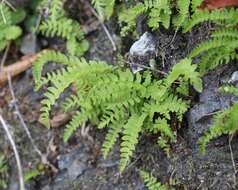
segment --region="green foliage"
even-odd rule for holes
[[[73,83],[77,90],[76,94],[72,95],[63,102],[63,107],[66,112],[76,108],[79,110],[73,116],[72,120],[66,127],[64,134],[64,141],[67,141],[74,132],[85,122],[90,121],[100,128],[108,128],[108,133],[103,144],[102,149],[104,157],[106,157],[121,133],[121,159],[120,170],[123,171],[130,159],[138,142],[140,134],[144,132],[155,133],[161,134],[166,139],[166,143],[170,141],[175,142],[175,136],[169,125],[171,117],[171,113],[176,114],[177,118],[181,121],[184,114],[188,108],[188,102],[178,97],[174,88],[174,82],[187,81],[199,91],[203,88],[199,73],[195,72],[196,66],[191,64],[191,59],[184,59],[176,65],[165,79],[158,81],[152,78],[151,73],[147,72],[134,76],[132,72],[127,69],[117,67],[113,67],[103,62],[97,61],[87,61],[83,59],[79,59],[75,57],[67,57],[62,54],[49,51],[51,52],[45,52],[38,59],[34,65],[33,70],[37,88],[50,82],[50,86],[45,94],[45,99],[41,101],[42,106],[41,111],[41,120],[48,128],[50,125],[50,112],[53,106],[63,92],[67,88]],[[43,65],[53,59],[54,62],[61,63],[67,66],[65,68],[48,74],[44,77],[41,76]]]
[[[98,14],[102,21],[103,20],[108,19],[112,16],[114,9],[115,4],[115,0],[92,0],[92,4],[93,4]]]
[[[41,12],[44,12],[48,14],[48,18],[41,23],[39,27],[39,31],[44,35],[48,37],[58,37],[62,38],[66,40],[66,45],[68,52],[72,55],[81,56],[88,50],[89,46],[88,42],[84,39],[84,35],[80,27],[80,24],[76,21],[66,16],[66,14],[63,7],[64,3],[64,0],[53,0],[49,2],[48,0],[43,0],[40,5],[39,8]]]
[[[0,156],[0,188],[4,188],[3,189],[7,188],[7,184],[8,172],[9,168],[7,164],[7,162],[5,156],[1,155]]]
[[[128,9],[124,8],[120,13],[119,16],[119,21],[123,27],[122,26],[121,34],[124,35],[134,30],[136,26],[136,19],[141,15],[145,13],[148,17],[148,26],[153,30],[158,29],[161,23],[165,28],[169,28],[170,24],[171,14],[170,1],[168,0],[143,0],[145,1],[139,3],[134,6],[133,6]]]
[[[164,185],[162,185],[159,181],[158,183],[157,179],[148,173],[144,171],[140,171],[140,175],[143,180],[145,184],[148,189],[149,190],[173,190],[173,188],[169,188],[168,186]]]
[[[221,26],[219,26],[216,30],[211,33],[211,39],[203,42],[193,49],[189,56],[191,58],[202,55],[201,60],[199,66],[201,75],[206,73],[206,72],[215,68],[221,64],[226,64],[233,60],[238,59],[238,54],[236,50],[238,47],[238,31],[235,24],[237,24],[238,14],[236,9],[230,8],[232,9],[215,10],[210,12],[206,10],[200,10],[194,13],[191,19],[187,21],[184,26],[184,31],[188,31],[197,24],[206,21],[216,22],[214,23],[220,22]]]
[[[184,32],[188,32],[190,30],[195,26],[200,23],[207,21],[211,21],[213,22],[220,23],[222,22],[226,24],[233,25],[233,26],[237,24],[238,22],[238,14],[237,9],[233,8],[229,8],[231,9],[217,9],[212,11],[204,10],[198,10],[193,14],[191,19],[183,26],[183,30]]]
[[[25,13],[24,11],[20,9],[16,11],[12,11],[5,3],[1,2],[0,5],[1,16],[0,17],[0,31],[1,29],[0,38],[0,51],[4,49],[11,41],[17,39],[22,33],[22,29],[18,26],[16,25],[19,23],[25,18]]]
[[[213,119],[213,123],[209,130],[199,139],[199,143],[200,149],[202,153],[205,153],[206,146],[211,140],[216,138],[222,135],[227,134],[231,134],[229,135],[236,133],[238,129],[237,123],[238,121],[238,116],[237,118],[238,112],[238,103],[236,103],[229,108],[228,108],[216,114]],[[230,93],[235,95],[238,96],[238,88],[237,88],[233,86],[223,86],[225,87],[221,87],[221,91],[225,93]]]

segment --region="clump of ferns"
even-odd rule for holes
[[[46,84],[50,84],[45,94],[45,99],[42,100],[41,117],[42,123],[50,128],[50,112],[56,101],[65,90],[73,84],[76,88],[76,92],[65,100],[62,104],[63,106],[63,111],[67,112],[76,108],[78,111],[74,114],[70,123],[66,126],[64,134],[65,143],[77,129],[84,123],[89,121],[101,129],[106,128],[108,132],[102,147],[103,156],[106,157],[119,137],[121,138],[120,150],[121,154],[120,171],[123,171],[128,163],[139,140],[140,135],[147,132],[157,134],[159,134],[159,143],[163,148],[167,146],[169,142],[176,142],[176,136],[174,132],[170,127],[171,113],[175,114],[178,120],[182,121],[183,115],[187,110],[189,106],[189,102],[178,96],[178,89],[186,84],[190,84],[198,91],[202,91],[202,83],[198,72],[196,72],[196,65],[191,64],[191,59],[186,59],[182,60],[174,66],[171,72],[163,80],[157,80],[153,78],[151,72],[147,71],[142,74],[138,73],[135,76],[129,69],[118,67],[114,67],[103,62],[99,61],[88,61],[71,56],[69,57],[57,52],[47,51],[41,55],[35,63],[33,69],[33,73],[36,84],[36,90]],[[43,77],[41,75],[44,64],[50,61],[62,64],[64,64],[65,68],[49,73]],[[181,82],[178,88],[174,88],[174,82]]]
[[[65,0],[52,0],[50,1],[46,0],[42,0],[38,8],[42,15],[44,15],[44,19],[43,20],[40,24],[39,29],[40,33],[41,33],[47,37],[59,37],[66,40],[66,47],[69,54],[72,55],[81,56],[88,50],[89,46],[88,42],[85,39],[83,31],[81,29],[80,25],[77,21],[72,19],[68,17],[66,11],[65,13],[64,6]]]

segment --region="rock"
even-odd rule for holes
[[[151,55],[155,55],[156,53],[156,42],[153,35],[151,33],[147,32],[145,32],[140,38],[140,39],[133,44],[130,49],[130,55],[135,56],[147,56],[151,54]]]
[[[229,81],[227,82],[231,83],[236,84],[238,83],[238,71],[237,71],[233,72],[233,73]]]
[[[24,36],[21,44],[21,49],[20,47],[21,52],[25,55],[29,54],[33,54],[40,50],[38,43],[37,42],[37,38],[35,34],[31,33],[29,34],[28,34]]]
[[[73,181],[79,176],[87,169],[88,169],[86,157],[87,158],[89,157],[80,149],[78,149],[74,151],[64,155],[60,156],[58,163],[58,166],[60,170],[66,170],[68,176],[67,176],[69,181]]]
[[[150,66],[150,60],[151,60],[155,59],[157,52],[156,45],[157,41],[155,37],[152,33],[146,32],[140,37],[140,39],[135,42],[131,47],[129,53],[129,57],[131,65],[131,68],[134,73],[138,72],[144,69],[138,65],[141,65]]]

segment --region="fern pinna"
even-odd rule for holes
[[[0,36],[0,51],[4,49],[10,42],[11,41],[17,39],[22,33],[22,29],[18,26],[16,25],[19,23],[25,18],[25,13],[24,11],[20,9],[15,11],[11,10],[4,2],[1,2],[0,5],[1,12],[0,21],[0,31],[1,29]]]
[[[89,45],[87,41],[84,38],[84,34],[81,29],[80,24],[76,21],[72,19],[67,17],[63,7],[65,0],[53,0],[49,2],[48,0],[42,0],[42,1],[39,6],[39,11],[43,13],[42,14],[46,15],[46,17],[44,21],[42,21],[39,27],[39,31],[44,35],[48,37],[60,37],[66,40],[66,45],[68,52],[72,55],[82,56],[88,49]]]
[[[67,57],[59,53],[49,51],[43,53],[38,59],[34,65],[33,70],[36,85],[38,89],[43,85],[50,82],[51,85],[45,94],[45,99],[42,100],[41,117],[41,122],[50,128],[50,112],[56,101],[64,91],[67,88],[73,83],[77,90],[75,94],[67,98],[63,103],[63,110],[69,111],[76,108],[78,109],[73,116],[71,121],[66,127],[64,134],[64,141],[67,141],[80,125],[88,121],[90,121],[100,128],[107,128],[108,132],[105,138],[105,141],[102,146],[102,151],[105,158],[120,135],[122,140],[120,149],[121,157],[120,170],[123,171],[129,161],[138,142],[141,133],[148,132],[161,134],[166,141],[175,141],[175,135],[169,126],[169,122],[171,117],[171,113],[176,113],[179,120],[181,121],[183,115],[188,108],[188,102],[178,97],[173,87],[175,81],[187,81],[199,91],[202,89],[201,80],[199,74],[195,71],[196,66],[191,64],[191,59],[185,59],[175,65],[171,72],[165,79],[157,81],[152,76],[150,72],[134,75],[130,70],[114,67],[100,61],[90,61],[88,62],[84,59],[80,59],[73,57]],[[64,64],[65,68],[46,75],[46,77],[42,77],[41,72],[44,64],[52,60],[56,62]]]

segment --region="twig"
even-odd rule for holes
[[[8,127],[1,114],[0,115],[0,121],[4,130],[5,131],[8,138],[12,147],[15,157],[17,165],[18,170],[19,182],[20,186],[20,190],[25,190],[24,180],[23,176],[23,172],[20,158],[19,154],[17,150],[16,145],[10,132]]]
[[[15,112],[20,121],[20,122],[26,133],[36,153],[41,157],[42,157],[42,153],[41,152],[36,145],[33,138],[32,137],[30,132],[20,112],[19,108],[17,104],[17,100],[14,93],[12,83],[10,74],[8,74],[8,83],[10,91],[12,98],[13,105],[15,109]]]
[[[6,48],[3,55],[1,62],[0,71],[3,70],[4,65],[6,61],[9,50],[10,46],[10,43],[9,43]]]
[[[116,51],[117,49],[116,45],[110,33],[104,23],[100,17],[91,5],[88,3],[90,5],[88,5],[92,12],[95,17],[97,18],[106,34],[112,45],[113,49],[113,51]]]
[[[10,7],[13,11],[16,11],[16,9],[9,1],[5,0],[3,0],[6,5]]]
[[[10,74],[8,74],[8,83],[11,94],[14,107],[15,108],[15,112],[20,121],[21,124],[29,139],[33,147],[35,152],[40,156],[41,160],[42,163],[47,165],[50,166],[55,173],[57,172],[57,168],[50,163],[47,158],[48,154],[43,154],[40,150],[35,143],[34,139],[33,139],[29,130],[23,118],[21,113],[20,112],[15,95],[13,88]]]
[[[234,171],[234,183],[236,187],[236,175],[237,171],[234,159],[233,151],[231,145],[231,143],[233,138],[233,134],[231,135],[229,135],[229,146],[231,159]]]
[[[41,52],[40,53],[32,55],[26,56],[23,57],[23,59],[15,63],[8,66],[4,67],[0,70],[0,86],[4,83],[8,81],[8,72],[11,76],[11,77],[15,76],[23,72],[29,68],[36,59],[37,57]]]

